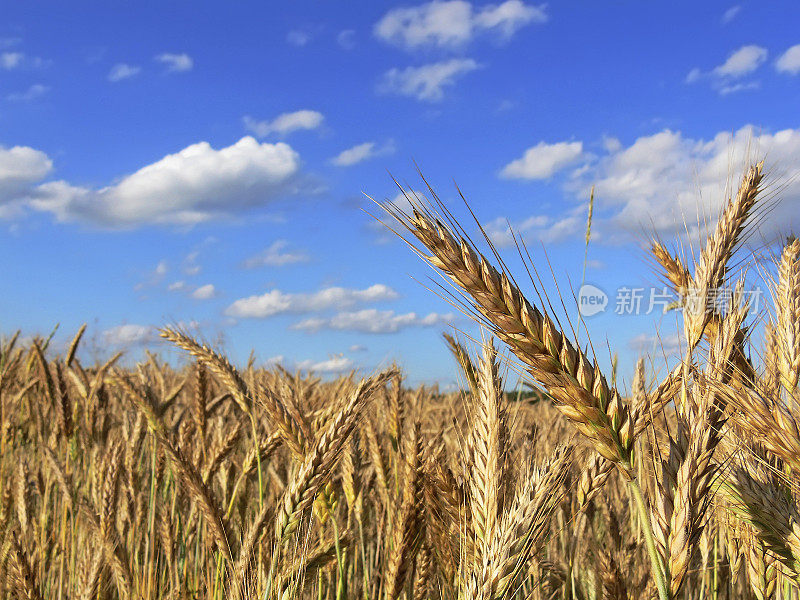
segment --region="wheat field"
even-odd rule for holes
[[[739,250],[764,196],[762,163],[750,166],[696,255],[679,256],[658,240],[649,248],[659,274],[682,298],[702,298],[702,307],[682,306],[684,350],[669,373],[653,368],[653,357],[641,358],[626,390],[598,366],[591,346],[580,342],[536,286],[527,295],[497,257],[487,259],[431,191],[432,202],[410,195],[411,213],[388,207],[393,225],[423,259],[453,284],[456,300],[484,329],[480,343],[445,335],[464,390],[442,394],[436,387],[408,388],[398,368],[328,381],[282,369],[232,365],[223,354],[176,328],[164,327],[160,335],[186,353],[186,365],[178,368],[152,355],[133,368],[118,367],[119,355],[102,364],[82,365],[78,355],[83,328],[66,351],[58,354],[47,338],[4,340],[0,349],[0,598],[64,600],[249,599],[576,599],[799,598],[800,571],[800,439],[800,241],[790,238],[775,260],[775,278],[764,271],[773,304],[765,311],[749,311]],[[724,312],[708,308],[705,298],[723,286],[733,290],[733,302]],[[533,390],[525,395],[504,391],[515,374],[522,374]]]

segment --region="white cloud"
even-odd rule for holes
[[[106,344],[114,346],[126,347],[144,344],[155,340],[156,336],[153,328],[149,326],[134,324],[124,324],[104,330],[102,334]]]
[[[593,241],[614,243],[636,239],[653,232],[665,238],[688,235],[696,246],[698,236],[708,232],[731,193],[738,185],[743,168],[754,160],[767,157],[767,175],[764,197],[779,189],[778,194],[755,211],[759,214],[752,220],[758,224],[755,243],[766,243],[800,229],[800,129],[787,129],[773,133],[756,131],[752,126],[745,126],[732,134],[724,131],[708,139],[694,139],[668,129],[637,139],[629,144],[607,144],[602,155],[589,157],[590,162],[575,170],[563,185],[565,193],[579,201],[567,208],[559,207],[554,214],[538,214],[512,222],[511,226],[517,237],[527,241],[555,242],[571,236],[584,236],[586,221],[586,204],[591,186],[595,184],[595,203],[592,230]],[[484,229],[497,246],[509,246],[513,241],[506,218],[498,218],[487,223]]]
[[[199,255],[199,251],[195,251],[197,250],[191,252],[184,258],[183,263],[183,271],[186,275],[191,276],[197,275],[201,272],[202,268],[197,262]]]
[[[118,63],[113,66],[107,77],[108,81],[113,82],[117,82],[134,77],[141,72],[141,67],[131,65],[124,63]]]
[[[604,135],[602,139],[602,144],[604,149],[608,152],[615,152],[621,149],[622,147],[621,141],[617,138],[612,136],[608,136]]]
[[[200,300],[204,300],[212,298],[216,295],[216,290],[214,284],[206,284],[199,287],[191,293],[192,298]]]
[[[579,142],[560,142],[553,144],[542,142],[528,149],[522,157],[511,162],[502,169],[501,176],[508,178],[533,179],[547,179],[563,168],[575,162],[583,155],[583,143]]]
[[[457,79],[478,68],[478,63],[471,59],[462,58],[448,60],[416,67],[408,67],[402,70],[394,68],[385,73],[377,88],[379,92],[408,96],[427,101],[441,101],[444,96],[444,89],[454,85]]]
[[[0,209],[11,204],[21,204],[20,195],[24,194],[31,186],[45,177],[52,169],[52,162],[45,153],[26,146],[17,146],[10,148],[4,148],[0,145]]]
[[[760,89],[760,83],[757,81],[752,81],[750,82],[742,82],[720,86],[717,90],[720,95],[725,96],[743,91]]]
[[[734,133],[721,132],[708,140],[689,138],[670,130],[638,138],[631,145],[605,155],[580,179],[582,186],[576,190],[580,198],[588,198],[588,185],[595,183],[596,212],[610,211],[611,215],[605,225],[602,219],[596,220],[597,226],[615,235],[618,231],[640,232],[642,227],[668,236],[682,233],[686,226],[697,231],[697,221],[713,223],[730,191],[730,186],[737,187],[743,166],[753,159],[766,156],[771,166],[772,184],[781,188],[777,203],[758,220],[761,234],[767,236],[796,229],[800,223],[800,129],[788,129],[772,133],[759,133],[751,126],[744,126]]]
[[[726,95],[745,90],[757,89],[759,86],[758,82],[733,82],[753,73],[767,60],[768,52],[765,48],[755,45],[745,45],[730,54],[724,62],[708,72],[704,72],[696,67],[690,70],[684,82],[689,84],[704,80],[709,80],[713,89],[722,95]]]
[[[134,286],[134,290],[141,290],[158,285],[164,278],[169,271],[169,266],[166,260],[161,260],[156,266],[156,267],[147,273],[144,280]]]
[[[755,45],[747,45],[740,48],[731,54],[724,63],[714,68],[713,73],[719,76],[736,78],[753,72],[766,61],[768,53],[765,48]]]
[[[349,347],[349,352],[363,352],[367,351],[367,347],[363,345],[359,344],[354,344]]]
[[[726,24],[732,21],[740,12],[742,7],[739,5],[734,5],[726,10],[723,14],[721,18],[722,23]]]
[[[464,0],[441,1],[435,0],[416,7],[391,9],[375,26],[374,32],[377,37],[389,43],[408,49],[430,46],[457,48],[465,45],[481,32],[492,35],[497,39],[507,39],[523,26],[530,23],[544,23],[547,19],[544,5],[538,6],[526,4],[520,0],[508,0],[498,5],[487,5],[477,10],[471,3]]]
[[[163,53],[156,56],[155,60],[165,65],[167,72],[183,72],[190,71],[194,65],[193,59],[187,53]]]
[[[486,233],[496,247],[508,247],[515,243],[515,235],[517,241],[551,243],[562,241],[585,229],[586,219],[586,212],[581,206],[579,210],[574,211],[568,215],[560,218],[556,218],[545,215],[534,215],[520,221],[509,224],[508,220],[501,217],[489,222],[485,226]]]
[[[352,370],[354,366],[354,361],[341,355],[337,355],[323,361],[304,360],[296,363],[296,368],[310,372],[325,373],[340,373]]]
[[[8,94],[7,99],[11,101],[30,101],[45,95],[50,89],[50,87],[42,84],[33,84],[25,91]]]
[[[24,54],[20,52],[4,52],[0,54],[0,68],[7,70],[15,69],[22,65]]]
[[[430,327],[444,325],[452,323],[455,317],[452,313],[444,314],[431,313],[423,317],[414,312],[398,314],[391,310],[385,311],[379,311],[375,309],[366,309],[355,312],[341,312],[330,318],[322,318],[312,317],[294,324],[291,328],[313,333],[325,329],[358,332],[372,334],[394,333],[403,329],[411,327]]]
[[[264,361],[264,368],[269,369],[273,368],[279,365],[283,365],[285,362],[285,355],[276,355],[269,358]]]
[[[643,333],[635,336],[629,340],[629,347],[636,352],[642,355],[649,355],[655,358],[662,356],[672,356],[677,355],[681,352],[683,345],[683,337],[676,334],[671,334],[663,336],[653,335]]]
[[[267,266],[278,267],[293,264],[307,262],[310,260],[309,256],[305,253],[301,251],[285,251],[289,243],[285,240],[277,240],[262,252],[245,260],[243,264],[244,268],[255,268]]]
[[[388,143],[382,146],[378,146],[375,142],[366,142],[344,150],[331,160],[332,165],[343,167],[351,166],[369,159],[384,155],[393,153],[394,149],[393,143]]]
[[[186,282],[182,280],[178,280],[168,285],[167,289],[174,292],[183,291],[186,287]]]
[[[155,269],[155,275],[162,277],[167,274],[168,270],[168,264],[165,260],[161,260],[157,265]]]
[[[265,318],[284,313],[299,313],[331,309],[342,309],[360,303],[369,303],[397,299],[399,295],[394,290],[382,284],[376,284],[362,290],[358,290],[339,287],[326,288],[313,293],[286,293],[276,289],[261,295],[256,295],[236,300],[226,309],[225,314],[229,316],[247,318]]]
[[[286,39],[288,43],[298,47],[302,47],[308,44],[311,39],[311,35],[307,32],[302,30],[292,30],[288,32]]]
[[[319,112],[311,110],[300,110],[295,112],[283,113],[271,121],[259,121],[249,116],[243,117],[243,122],[246,130],[257,136],[262,138],[274,133],[282,136],[297,130],[310,130],[318,128],[324,120],[324,116]]]
[[[797,75],[800,71],[800,44],[797,44],[786,50],[778,59],[775,64],[776,69],[780,72],[787,73],[791,75]]]
[[[699,68],[695,67],[696,68],[691,69],[687,75],[685,81],[687,83],[693,83],[699,80],[703,77],[703,73]]]
[[[354,48],[356,44],[355,39],[355,30],[350,29],[340,31],[337,35],[337,42],[343,49],[350,50]]]
[[[260,143],[251,137],[245,137],[232,145],[215,151],[206,141],[194,144],[122,178],[118,183],[99,189],[76,187],[62,181],[45,183],[29,193],[28,204],[35,209],[53,213],[60,221],[83,220],[113,227],[134,226],[149,223],[192,225],[209,219],[260,206],[291,190],[290,185],[300,166],[299,155],[285,143]]]

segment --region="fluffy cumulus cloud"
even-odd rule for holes
[[[277,267],[300,263],[308,262],[310,258],[305,252],[288,249],[289,243],[285,240],[275,240],[270,246],[260,253],[245,260],[243,263],[244,268],[256,268],[268,266]]]
[[[0,205],[15,200],[17,195],[25,191],[33,184],[43,179],[52,169],[53,165],[51,160],[45,153],[26,146],[15,146],[10,148],[0,147]]]
[[[61,221],[81,220],[112,227],[128,227],[147,223],[191,225],[211,218],[265,205],[277,197],[289,192],[300,167],[299,155],[285,143],[260,143],[251,137],[244,137],[233,145],[217,150],[205,142],[194,144],[124,177],[117,183],[101,189],[74,186],[64,181],[47,182],[32,189],[27,194],[27,204],[37,210],[51,212]],[[0,190],[4,178],[0,170]]]
[[[351,166],[367,160],[394,152],[394,145],[390,142],[381,146],[373,142],[365,142],[344,150],[331,160],[331,163],[336,166],[343,167]]]
[[[394,68],[384,74],[378,86],[378,92],[413,97],[419,100],[436,102],[444,98],[445,89],[454,85],[458,79],[480,67],[474,59],[458,58],[424,65],[419,67],[408,67],[404,69]]]
[[[641,236],[642,232],[654,232],[667,237],[689,233],[692,238],[705,234],[736,187],[744,166],[759,158],[767,157],[766,197],[773,191],[779,191],[776,197],[765,201],[754,220],[759,224],[758,240],[770,240],[800,228],[800,129],[788,129],[771,133],[758,131],[751,126],[746,126],[733,133],[721,132],[709,139],[696,139],[668,129],[639,138],[626,145],[615,139],[606,141],[603,153],[586,157],[586,163],[576,167],[563,184],[564,193],[578,201],[572,207],[552,215],[538,214],[510,222],[502,217],[488,223],[485,228],[495,244],[502,246],[513,243],[512,231],[526,241],[554,242],[573,236],[583,235],[586,224],[586,206],[591,185],[595,185],[595,209],[592,230],[596,241],[617,242]]]
[[[324,120],[324,116],[319,112],[311,110],[300,110],[298,111],[283,113],[272,120],[257,120],[252,117],[248,116],[243,117],[243,122],[246,130],[258,137],[265,137],[272,134],[285,135],[298,130],[310,130],[315,129],[321,126]]]
[[[745,45],[732,52],[723,63],[706,72],[696,67],[689,72],[686,78],[686,83],[693,83],[703,80],[709,81],[713,89],[717,90],[722,96],[741,91],[760,88],[758,81],[740,81],[741,79],[753,74],[766,62],[769,53],[765,48],[755,45]]]
[[[463,0],[434,1],[415,7],[397,8],[390,11],[375,25],[374,32],[377,37],[389,43],[408,49],[430,46],[450,48],[463,47],[479,34],[486,34],[498,39],[507,39],[522,27],[531,23],[544,23],[547,19],[544,5],[538,6],[527,4],[519,0],[510,0],[477,8],[470,2]]]
[[[113,66],[109,72],[107,78],[111,82],[118,82],[127,79],[129,79],[137,75],[141,72],[141,67],[127,64],[128,63],[118,63]]]
[[[124,324],[107,329],[103,331],[102,336],[106,344],[117,347],[127,347],[146,344],[153,341],[157,338],[154,328],[148,326],[136,324]]]
[[[167,72],[183,72],[190,71],[194,65],[193,59],[187,53],[170,53],[166,52],[155,56],[155,60],[163,64],[166,68]]]
[[[733,188],[737,185],[743,167],[755,158],[768,157],[768,189],[781,189],[778,198],[769,202],[769,208],[758,221],[762,235],[769,236],[787,232],[800,224],[800,129],[788,129],[772,133],[759,132],[749,125],[733,133],[721,132],[707,140],[690,138],[669,129],[636,139],[631,145],[607,154],[582,176],[583,185],[578,196],[588,197],[588,183],[595,183],[596,208],[610,213],[610,229],[632,231],[655,230],[666,235],[702,229],[696,223],[713,222]]]
[[[800,71],[800,44],[797,44],[786,50],[777,60],[775,64],[776,69],[780,72],[792,75],[797,75]]]
[[[381,284],[376,284],[361,290],[338,287],[329,287],[313,293],[287,293],[277,289],[268,292],[262,295],[256,295],[236,300],[224,311],[228,316],[246,318],[267,318],[275,315],[289,313],[300,313],[333,309],[339,310],[361,303],[367,303],[391,300],[399,297],[396,291],[389,287]]]
[[[562,142],[551,144],[541,142],[527,150],[522,157],[511,162],[502,169],[501,176],[508,178],[531,179],[545,179],[549,178],[562,169],[581,158],[583,151],[583,143],[579,142]]]
[[[329,318],[320,318],[314,317],[303,320],[293,325],[291,328],[313,333],[324,329],[374,334],[394,333],[410,327],[431,327],[440,326],[452,323],[455,317],[452,313],[442,314],[432,313],[422,316],[414,312],[398,314],[391,310],[381,311],[374,309],[365,309],[360,311],[348,312],[341,312]]]

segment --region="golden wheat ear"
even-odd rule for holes
[[[286,542],[288,537],[301,525],[304,513],[313,504],[315,497],[332,476],[332,469],[336,464],[342,450],[350,435],[357,425],[364,407],[378,389],[383,387],[395,373],[389,372],[364,380],[358,385],[345,405],[331,421],[306,456],[300,468],[287,488],[276,512],[276,520],[275,533],[277,542],[282,545]]]
[[[781,383],[786,390],[788,394],[793,394],[797,388],[800,371],[800,239],[794,239],[783,248],[779,264],[779,278],[777,287],[775,291],[775,302],[776,316],[774,330],[777,340],[777,362]]]
[[[599,453],[620,466],[627,477],[632,478],[631,453],[635,436],[635,426],[628,406],[617,390],[610,386],[594,361],[572,343],[548,314],[532,305],[505,271],[497,269],[451,226],[434,216],[431,208],[412,198],[408,198],[413,207],[413,214],[406,214],[396,208],[388,207],[389,214],[416,239],[422,248],[408,242],[425,260],[454,283],[477,320],[489,328],[514,354],[525,366],[529,375],[546,389],[561,410],[582,434],[592,441]]]
[[[478,396],[477,374],[477,370],[471,359],[467,350],[462,343],[452,336],[447,333],[443,333],[443,337],[447,343],[448,347],[458,363],[464,375],[470,391],[474,396]]]
[[[470,494],[471,522],[480,554],[475,558],[478,562],[487,552],[490,541],[493,537],[501,511],[507,474],[506,460],[508,453],[507,442],[508,438],[505,405],[496,350],[490,340],[484,346],[483,355],[476,375],[478,392],[472,399],[472,424],[469,444],[472,462],[468,469]]]
[[[685,334],[690,348],[695,347],[703,337],[706,328],[715,312],[707,310],[707,301],[713,291],[722,287],[725,281],[729,262],[741,239],[748,219],[751,215],[759,197],[764,176],[763,171],[763,160],[752,166],[744,173],[737,193],[726,205],[718,221],[714,233],[707,238],[696,265],[688,287],[688,292],[695,301],[695,305],[684,311]]]
[[[572,456],[571,448],[561,447],[548,462],[525,479],[517,494],[496,530],[482,565],[467,581],[466,596],[506,600],[513,597],[520,580],[530,569],[532,559],[538,555],[549,531],[550,516],[560,501],[563,491],[562,482],[569,469]]]

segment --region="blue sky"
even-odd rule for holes
[[[422,189],[415,162],[457,214],[467,216],[454,191],[457,183],[498,246],[517,268],[507,222],[525,239],[550,294],[559,287],[569,300],[580,284],[588,193],[596,185],[595,218],[586,279],[611,297],[606,311],[586,320],[602,364],[617,350],[624,375],[639,353],[660,346],[675,347],[675,316],[613,314],[618,288],[657,284],[641,246],[653,232],[670,241],[687,223],[693,240],[698,219],[713,218],[746,159],[764,156],[782,201],[762,220],[753,247],[762,250],[797,225],[800,165],[800,7],[794,2],[563,2],[539,4],[518,0],[490,3],[458,0],[426,3],[354,2],[169,2],[153,7],[121,2],[7,3],[0,31],[0,250],[3,254],[2,331],[44,332],[61,323],[60,344],[85,320],[90,324],[87,354],[127,349],[134,358],[145,345],[165,351],[153,338],[154,326],[186,323],[243,362],[253,348],[260,362],[277,361],[326,374],[400,361],[413,381],[452,383],[457,375],[439,334],[453,325],[475,336],[475,328],[425,286],[431,270],[362,210],[371,206],[364,193],[383,201],[398,196],[389,174],[416,191]]]

